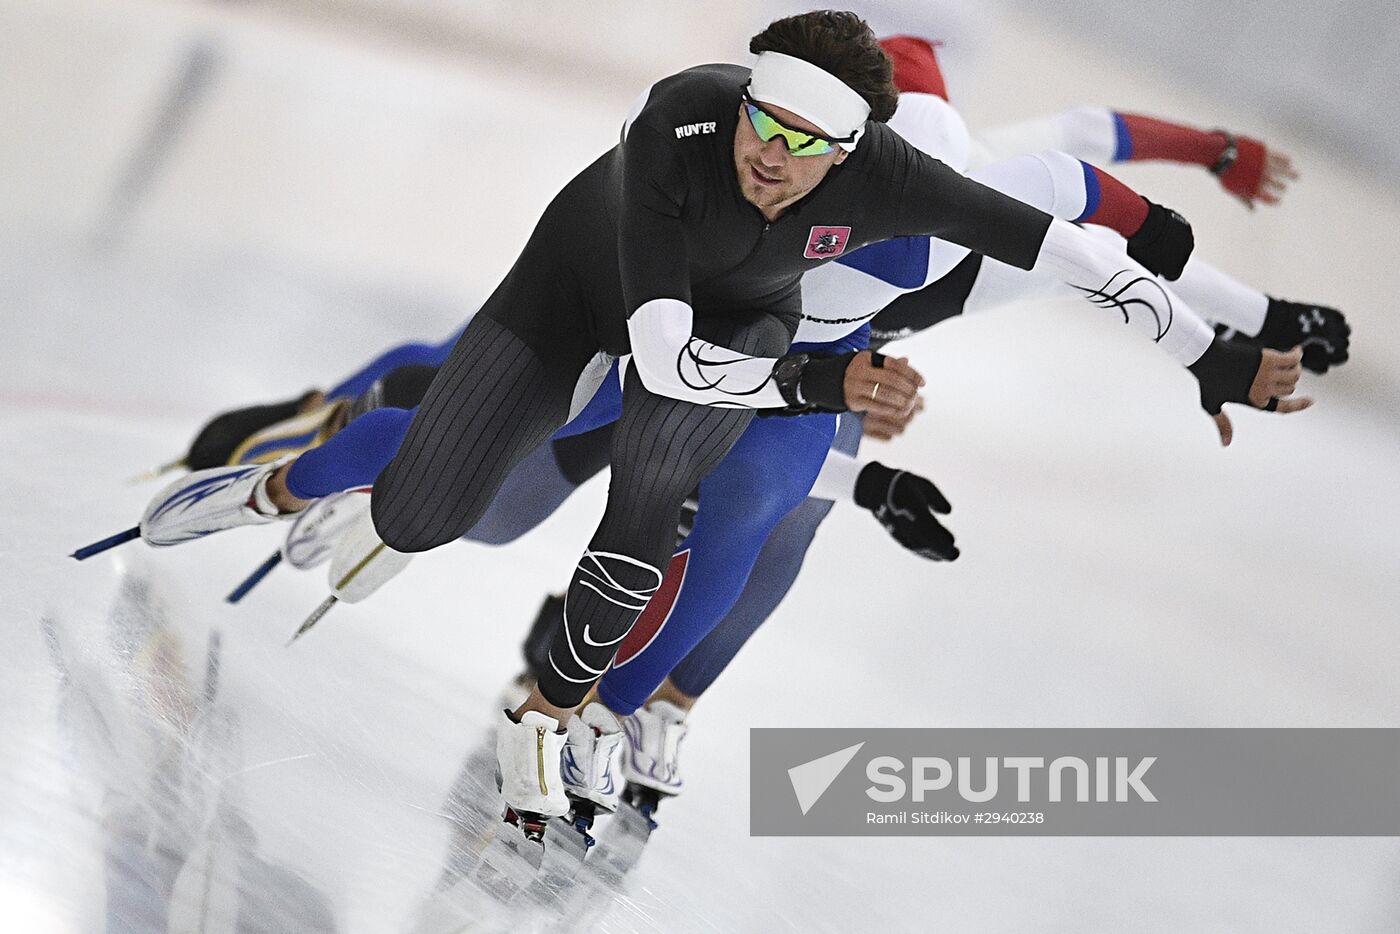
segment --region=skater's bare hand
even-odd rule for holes
[[[922,396],[918,396],[911,412],[906,415],[896,416],[888,416],[884,414],[866,413],[863,422],[863,432],[865,437],[884,441],[891,440],[904,432],[911,420],[924,409],[924,402]]]
[[[1285,414],[1301,411],[1310,407],[1314,403],[1311,398],[1289,398],[1295,390],[1301,371],[1302,349],[1300,345],[1286,352],[1267,349],[1262,349],[1262,358],[1249,392],[1249,402],[1253,407]],[[1223,446],[1229,446],[1233,436],[1233,427],[1228,416],[1223,410],[1213,416],[1217,426]]]
[[[1277,204],[1290,183],[1299,180],[1299,173],[1294,169],[1290,156],[1270,149],[1266,157],[1257,195],[1257,201],[1267,204]],[[1253,209],[1254,203],[1246,199],[1246,203]]]
[[[843,388],[847,406],[852,411],[865,412],[891,423],[904,424],[914,415],[919,389],[926,381],[908,362],[906,358],[894,358],[865,350],[855,356],[846,369]]]
[[[1261,141],[1252,137],[1242,135],[1233,137],[1234,153],[1228,164],[1212,166],[1211,171],[1218,175],[1220,182],[1225,189],[1252,210],[1260,203],[1273,205],[1279,202],[1289,185],[1300,178],[1290,157],[1269,147]],[[1222,161],[1231,156],[1228,146],[1222,153]]]
[[[1236,190],[1232,189],[1232,193],[1244,203],[1250,210],[1254,210],[1258,203],[1273,205],[1278,203],[1286,191],[1290,183],[1298,180],[1300,176],[1294,168],[1290,157],[1285,154],[1267,149],[1257,184],[1249,189]]]
[[[1282,398],[1290,395],[1294,392],[1301,373],[1302,347],[1297,346],[1286,352],[1263,348],[1261,362],[1249,392],[1249,402],[1260,409],[1266,407],[1272,397]]]

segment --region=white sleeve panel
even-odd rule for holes
[[[1180,278],[1173,283],[1175,291],[1190,302],[1212,321],[1229,326],[1248,336],[1256,336],[1262,328],[1270,302],[1267,295],[1237,280],[1194,255],[1188,261]]]
[[[967,172],[971,140],[967,126],[961,115],[946,101],[934,95],[915,92],[900,93],[897,111],[888,123],[889,127],[922,152],[938,159],[957,171]]]
[[[834,262],[820,265],[803,274],[802,282],[802,315],[793,343],[824,343],[839,340],[858,328],[907,290],[853,267]]]
[[[1083,214],[1088,200],[1081,160],[1062,152],[1049,150],[1006,159],[970,172],[969,177],[1064,220],[1076,220]]]
[[[1117,150],[1117,130],[1112,111],[1106,107],[1078,107],[1058,114],[994,128],[978,136],[979,145],[973,148],[974,154],[982,158],[1003,159],[1044,150],[1060,150],[1076,158],[1098,165],[1112,164]]]
[[[946,240],[931,237],[927,269],[921,287],[932,283],[945,276],[967,257],[971,251],[967,248]]]
[[[690,305],[677,299],[660,298],[646,301],[627,320],[634,364],[644,385],[651,392],[692,403],[733,408],[782,408],[787,404],[770,376],[778,359],[746,355],[693,337],[693,311]]]
[[[852,456],[832,448],[828,453],[826,459],[809,495],[816,498],[838,502],[845,501],[853,501],[856,483],[865,463]]]
[[[1200,358],[1214,337],[1213,329],[1184,301],[1124,254],[1111,248],[1072,224],[1056,218],[1048,230],[1034,269],[1051,275],[1084,294],[1094,304],[1120,313],[1128,324],[1143,333],[1181,364],[1188,366]]]
[[[1210,322],[1226,324],[1249,334],[1258,333],[1269,298],[1193,257],[1187,265],[1187,275],[1172,283],[1155,281],[1162,294],[1142,283],[1129,288],[1120,298],[1126,302],[1141,295],[1166,301],[1179,315],[1181,308],[1190,308]],[[964,304],[963,314],[977,314],[1045,295],[1047,290],[1064,288],[1044,271],[1029,273],[992,260],[983,260],[977,278]],[[1115,257],[1120,268],[1135,267],[1124,251],[1122,238],[1112,231],[1091,225],[1081,229]],[[1065,291],[1107,308],[1114,307],[1103,296],[1078,288]]]
[[[1180,278],[1170,284],[1169,289],[1185,301],[1208,322],[1226,325],[1248,336],[1256,336],[1263,325],[1269,302],[1267,295],[1227,274],[1199,257],[1199,253],[1193,253]],[[1084,231],[1106,245],[1121,252],[1125,242],[1116,232],[1096,225],[1085,225]]]

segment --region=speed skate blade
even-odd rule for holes
[[[172,471],[185,468],[187,464],[186,459],[182,457],[148,470],[140,474],[127,479],[127,485],[134,485],[156,479]]]
[[[338,598],[333,594],[325,599],[306,619],[288,641],[287,646],[291,645],[318,622],[336,603]]]
[[[280,564],[283,558],[281,551],[275,552],[256,569],[225,598],[227,603],[237,604],[276,567]]]
[[[122,544],[140,537],[140,527],[136,526],[75,550],[70,556],[75,559],[81,561]]]

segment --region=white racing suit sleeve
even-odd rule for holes
[[[1191,307],[1210,323],[1224,325],[1251,337],[1259,333],[1268,310],[1269,298],[1266,294],[1234,278],[1206,261],[1196,251],[1189,259],[1181,277],[1170,284],[1169,291],[1190,303]],[[1123,240],[1114,232],[1106,228],[1090,225],[1083,229],[1111,249],[1122,250]]]
[[[1117,161],[1118,138],[1113,112],[1108,108],[1083,106],[1049,116],[1032,119],[994,128],[979,135],[973,148],[972,167],[1042,150],[1059,150],[1081,160],[1102,166]]]
[[[1130,258],[1070,223],[1057,219],[1050,224],[1033,268],[1034,272],[1050,275],[1079,291],[1093,304],[1120,313],[1125,323],[1146,336],[1185,367],[1200,359],[1214,337],[1213,329],[1183,300]]]
[[[656,298],[643,303],[628,319],[628,330],[633,354],[632,361],[648,391],[684,401],[721,407],[768,409],[783,407],[787,404],[771,377],[777,358],[749,356],[693,336],[693,311],[688,303],[676,299]]]
[[[855,457],[834,449],[829,450],[825,461],[809,495],[815,498],[838,502],[854,500],[855,487],[859,476],[866,464]]]

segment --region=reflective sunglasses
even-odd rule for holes
[[[746,111],[756,133],[762,142],[771,141],[774,137],[781,136],[790,154],[799,157],[824,155],[833,151],[837,143],[854,142],[856,134],[836,139],[830,139],[786,126],[756,103],[750,96],[746,85],[741,92]]]

